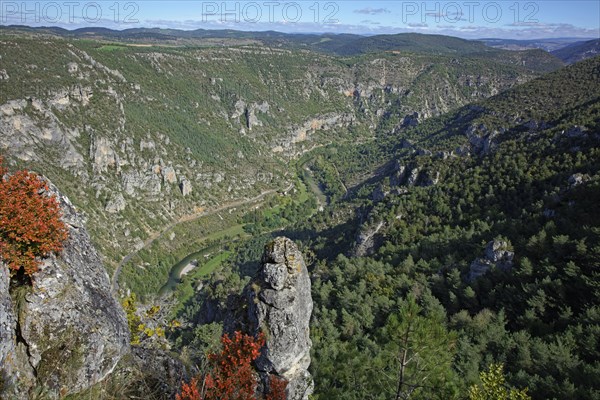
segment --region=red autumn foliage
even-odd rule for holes
[[[287,397],[285,391],[288,383],[285,379],[272,375],[271,374],[269,381],[269,392],[264,400],[287,400]]]
[[[176,400],[251,400],[256,398],[257,376],[251,364],[260,354],[260,350],[266,342],[262,333],[256,338],[243,334],[237,331],[231,339],[227,333],[220,338],[223,346],[221,353],[208,355],[214,369],[203,378],[203,388],[198,387],[201,381],[198,377],[193,378],[189,384],[183,383],[181,393],[176,396]],[[270,389],[265,400],[286,400],[285,390],[288,382],[281,378],[272,377],[269,382]]]
[[[45,194],[48,190],[47,184],[35,174],[24,170],[18,171],[11,175],[6,175],[7,171],[3,166],[0,157],[0,257],[12,270],[17,271],[23,268],[25,273],[30,276],[38,270],[39,264],[38,258],[62,250],[63,242],[67,239],[68,233],[65,225],[61,220],[60,206],[56,198]]]
[[[202,399],[198,385],[198,377],[193,377],[189,384],[185,383],[182,384],[181,393],[176,395],[176,400],[198,400]]]
[[[228,334],[223,335],[221,339],[223,349],[220,354],[213,354],[209,356],[209,359],[216,368],[205,380],[206,392],[205,399],[211,399],[252,400],[256,389],[257,383],[251,363],[260,355],[260,350],[264,344],[264,335],[261,334],[256,340],[253,336],[244,335],[239,331],[234,334],[233,338],[229,338]]]

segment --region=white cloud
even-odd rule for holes
[[[361,14],[374,15],[391,13],[390,9],[384,8],[380,8],[374,9],[370,7],[362,9],[354,10],[354,13]]]
[[[377,21],[369,20],[364,20],[360,21],[361,24],[370,25],[380,25],[381,23]]]

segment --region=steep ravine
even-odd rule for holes
[[[459,63],[447,58],[420,54],[402,56],[384,53],[347,59],[296,50],[259,48],[254,46],[198,49],[122,47],[115,53],[99,42],[17,37],[0,37],[0,70],[6,70],[0,93],[0,150],[8,162],[42,172],[60,187],[90,220],[89,232],[108,269],[113,272],[124,257],[139,248],[161,228],[201,208],[212,208],[287,186],[284,177],[288,157],[295,158],[318,145],[344,140],[358,140],[373,136],[373,131],[383,123],[391,129],[397,119],[417,112],[425,118],[502,91],[538,74],[513,64],[491,69],[481,77],[481,64],[489,60],[465,59]],[[267,183],[262,178],[267,170],[274,172]]]

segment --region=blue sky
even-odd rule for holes
[[[140,27],[153,27],[187,29],[199,29],[274,30],[285,32],[322,32],[372,34],[408,32],[437,33],[469,38],[497,37],[518,39],[560,37],[600,37],[600,0],[573,1],[544,0],[540,1],[317,1],[198,1],[194,0],[178,1],[145,0],[141,1],[98,0],[82,1],[65,0],[17,1],[0,0],[0,25],[21,24],[35,26],[60,26],[71,30],[85,26],[101,26],[117,29]]]

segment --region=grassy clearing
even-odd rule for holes
[[[194,270],[192,277],[197,278],[209,275],[210,274],[215,271],[217,267],[221,265],[221,263],[228,260],[233,253],[229,251],[223,251],[212,258],[207,262]]]
[[[128,46],[117,44],[110,44],[108,45],[104,45],[98,48],[97,50],[100,51],[112,52],[113,51],[121,51],[126,50]]]
[[[243,229],[244,224],[238,224],[233,226],[232,226],[223,230],[216,232],[204,237],[204,240],[209,241],[214,241],[222,239],[226,237],[234,237],[246,235]]]

